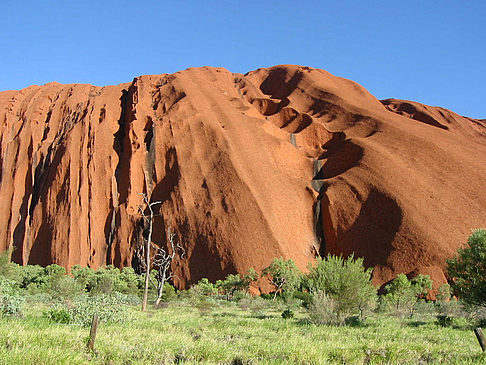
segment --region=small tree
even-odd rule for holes
[[[216,285],[212,283],[207,278],[203,278],[200,280],[194,285],[189,289],[194,293],[199,296],[213,296],[218,294],[218,289]]]
[[[393,306],[397,314],[406,311],[413,314],[413,308],[418,300],[417,296],[418,292],[417,287],[413,286],[411,281],[409,281],[406,275],[402,273],[397,276],[392,282],[385,287],[386,293],[385,300]]]
[[[413,287],[415,287],[416,291],[416,296],[420,299],[426,299],[433,285],[433,282],[429,275],[426,275],[420,274],[410,280]]]
[[[301,279],[301,273],[292,259],[286,260],[282,258],[275,258],[269,266],[265,268],[262,272],[262,277],[267,277],[270,282],[275,288],[274,299],[275,299],[278,293],[282,293],[284,291],[289,292],[293,291],[300,285]]]
[[[392,282],[385,287],[386,292],[385,301],[392,305],[397,313],[407,311],[411,317],[418,301],[426,299],[430,289],[432,289],[433,282],[430,277],[431,276],[421,274],[409,280],[405,274],[399,274]]]
[[[255,269],[251,267],[247,272],[247,273],[243,275],[242,280],[243,288],[247,293],[249,290],[250,286],[253,282],[257,281],[259,276]]]
[[[225,296],[226,294],[226,300],[230,301],[236,291],[243,289],[243,282],[239,274],[230,274],[223,280],[218,280],[215,285]]]
[[[457,255],[451,259],[447,261],[447,271],[449,276],[452,280],[451,285],[455,293],[466,303],[470,305],[486,306],[486,229],[476,229],[468,239],[466,247],[459,249]]]
[[[247,272],[247,273],[242,276],[238,274],[230,274],[223,280],[218,280],[214,285],[214,287],[220,290],[225,295],[227,300],[231,300],[233,296],[238,290],[243,291],[247,293],[249,290],[250,284],[258,279],[258,275],[256,271],[251,267]]]

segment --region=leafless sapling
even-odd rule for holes
[[[138,209],[141,215],[144,220],[148,225],[148,229],[147,236],[144,240],[144,243],[137,252],[137,254],[142,254],[139,257],[141,265],[145,272],[144,294],[142,304],[142,311],[146,311],[148,296],[148,292],[150,276],[151,262],[151,246],[153,246],[152,240],[151,240],[153,228],[153,223],[154,213],[153,206],[161,203],[160,201],[150,202],[149,197],[143,193],[139,193],[142,197],[144,206],[138,204]],[[148,209],[148,213],[146,213],[146,209]]]
[[[168,243],[166,249],[154,244],[151,240],[154,214],[152,209],[148,202],[148,198],[144,195],[144,201],[149,209],[149,215],[145,214],[143,208],[139,205],[139,210],[143,218],[148,224],[148,231],[147,236],[144,240],[144,244],[139,247],[136,252],[138,258],[142,269],[145,273],[145,284],[144,299],[145,305],[143,305],[142,310],[146,310],[146,299],[148,295],[148,283],[151,282],[157,290],[157,298],[154,307],[158,307],[162,299],[164,287],[165,283],[174,276],[171,270],[172,261],[178,256],[181,260],[185,255],[185,249],[175,240],[176,236],[171,227],[168,227],[167,236]],[[156,270],[155,280],[148,274],[152,269]],[[156,204],[160,202],[149,203]]]

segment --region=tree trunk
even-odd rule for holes
[[[163,291],[166,279],[167,266],[164,266],[161,280],[160,280],[158,288],[158,293],[157,298],[155,303],[154,305],[157,309],[161,301],[163,295]]]
[[[150,247],[152,231],[153,217],[153,213],[151,208],[149,204],[150,213],[149,228],[148,236],[145,245],[145,263],[146,269],[145,276],[145,280],[144,295],[142,305],[142,311],[145,311],[147,307],[148,296],[149,280],[150,270],[151,266],[150,261]]]

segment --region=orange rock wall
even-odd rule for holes
[[[177,286],[184,287],[204,276],[216,280],[232,272],[243,272],[252,266],[261,271],[275,257],[292,258],[303,269],[319,252],[363,256],[367,265],[375,267],[374,280],[378,285],[386,282],[399,272],[428,274],[438,282],[444,282],[443,263],[466,240],[472,228],[486,226],[486,195],[483,187],[486,174],[486,122],[459,116],[449,111],[412,102],[390,99],[381,102],[356,83],[330,75],[325,71],[298,66],[277,66],[240,75],[221,68],[194,68],[168,75],[142,76],[119,86],[63,85],[55,83],[0,93],[0,210],[0,250],[15,246],[13,259],[21,264],[104,265],[131,266],[134,246],[139,242],[144,227],[136,208],[145,192],[155,201],[161,201],[160,215],[155,218],[154,243],[165,246],[165,231],[170,225],[186,250],[187,258],[173,264]]]

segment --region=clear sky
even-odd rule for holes
[[[29,85],[57,81],[63,83],[89,83],[101,86],[131,81],[137,75],[169,73],[195,66],[220,66],[241,74],[260,67],[291,63],[317,67],[359,83],[380,99],[391,97],[418,101],[426,104],[443,106],[461,114],[477,118],[486,118],[486,0],[394,1],[374,0],[338,1],[256,1],[110,0],[0,0],[0,90],[20,89]]]

